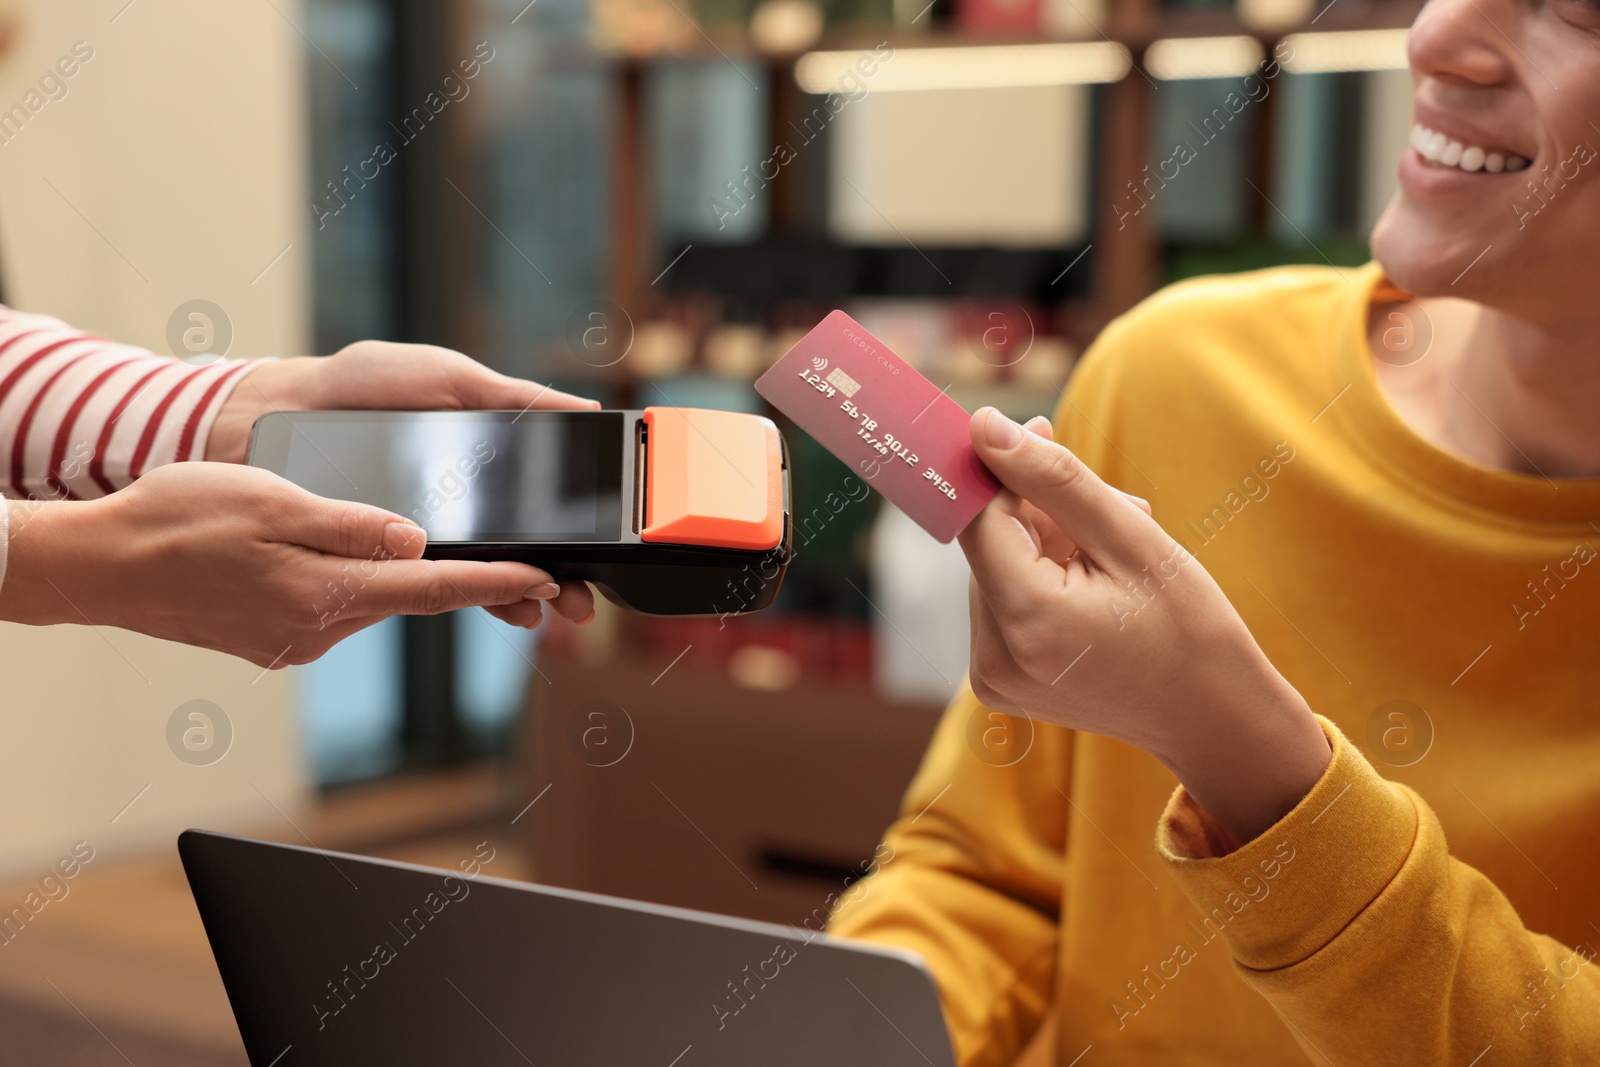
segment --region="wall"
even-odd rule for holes
[[[10,139],[0,130],[0,275],[7,300],[114,338],[166,351],[167,320],[180,304],[199,297],[220,304],[234,325],[233,356],[304,352],[308,337],[303,40],[293,23],[303,17],[298,0],[241,3],[210,0],[10,0],[21,21],[11,49],[0,57],[0,110],[20,100],[78,40],[93,48],[93,58]],[[103,855],[169,843],[184,825],[227,827],[283,821],[308,795],[285,675],[263,673],[247,663],[114,630],[64,626],[42,630],[0,626],[0,876],[29,874],[85,838]],[[235,730],[227,756],[209,766],[190,766],[168,750],[167,721],[178,706],[198,698],[221,707]]]
[[[1089,229],[1087,205],[1090,88],[1079,86],[869,93],[839,111],[831,160],[830,229],[836,240],[874,244],[979,244],[1058,247],[1079,241]]]
[[[1399,157],[1408,145],[1412,121],[1413,78],[1409,70],[1372,72],[1367,75],[1363,107],[1363,128],[1365,132],[1365,149],[1362,173],[1360,225],[1363,233],[1368,233],[1398,189],[1396,169]]]

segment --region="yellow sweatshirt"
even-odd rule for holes
[[[1399,419],[1376,388],[1366,336],[1366,312],[1382,271],[1374,264],[1356,271],[1301,267],[1193,280],[1162,291],[1110,326],[1083,359],[1057,412],[1057,436],[1111,483],[1151,500],[1155,518],[1216,577],[1272,661],[1323,718],[1335,755],[1322,781],[1278,826],[1232,852],[1159,763],[1123,743],[992,713],[966,692],[949,707],[888,838],[896,856],[832,918],[831,932],[912,948],[935,973],[961,1065],[1009,1064],[1050,1009],[1059,1014],[1059,1064],[1539,1065],[1600,1062],[1600,854],[1600,526],[1600,480],[1556,480],[1481,469],[1430,446]],[[1107,611],[1138,610],[1133,596]]]

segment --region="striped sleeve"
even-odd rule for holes
[[[260,361],[218,359],[199,365],[87,334],[48,316],[23,313],[0,306],[0,497],[46,499],[83,499],[105,495],[128,485],[148,469],[168,463],[202,458],[212,422],[238,381]]]

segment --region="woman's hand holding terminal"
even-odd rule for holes
[[[565,618],[584,623],[594,615],[593,593],[581,580],[557,585],[544,570],[523,564],[422,560],[426,536],[412,521],[377,508],[319,498],[268,472],[241,466],[254,419],[272,410],[596,409],[597,402],[494,372],[461,353],[438,347],[370,341],[351,345],[332,357],[274,360],[248,370],[219,410],[206,443],[206,460],[158,466],[121,491],[90,501],[0,502],[9,509],[9,559],[0,588],[0,621],[110,625],[237,655],[266,668],[313,661],[344,637],[393,614],[431,614],[478,605],[509,624],[530,628],[540,625],[546,600]]]
[[[256,368],[241,381],[219,413],[207,442],[205,459],[243,463],[251,427],[259,416],[276,411],[315,410],[597,410],[599,403],[534,382],[500,374],[460,352],[437,346],[362,340],[326,357],[299,357],[273,361]]]
[[[216,463],[179,463],[156,468],[116,494],[85,502],[11,502],[10,564],[0,595],[0,619],[33,624],[80,623],[115,626],[232,654],[267,668],[313,661],[342,639],[393,614],[432,614],[478,605],[514,625],[537,626],[544,600],[575,622],[593,614],[592,595],[581,581],[558,587],[544,570],[514,562],[423,561],[424,532],[409,520],[378,508],[320,498],[271,473],[250,467]]]

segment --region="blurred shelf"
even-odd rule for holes
[[[670,293],[709,293],[762,308],[781,301],[834,303],[864,297],[945,298],[953,294],[960,299],[1003,298],[1050,304],[1087,296],[1094,257],[1083,242],[1064,247],[935,246],[873,246],[849,245],[818,238],[771,237],[746,244],[694,245],[656,287]]]
[[[647,53],[600,52],[603,59],[624,65],[720,60],[735,60],[778,67],[791,67],[799,57],[810,52],[867,50],[884,43],[894,49],[957,48],[1112,41],[1137,52],[1158,38],[1249,35],[1269,44],[1291,33],[1408,27],[1424,5],[1424,0],[1343,0],[1329,5],[1323,0],[1312,18],[1298,24],[1269,28],[1251,26],[1230,9],[1153,9],[1139,13],[1107,12],[1099,31],[1084,34],[969,32],[946,26],[918,32],[893,24],[861,24],[829,30],[811,46],[793,51],[760,50],[742,29],[726,26],[703,27],[697,41],[687,46],[667,48]]]

